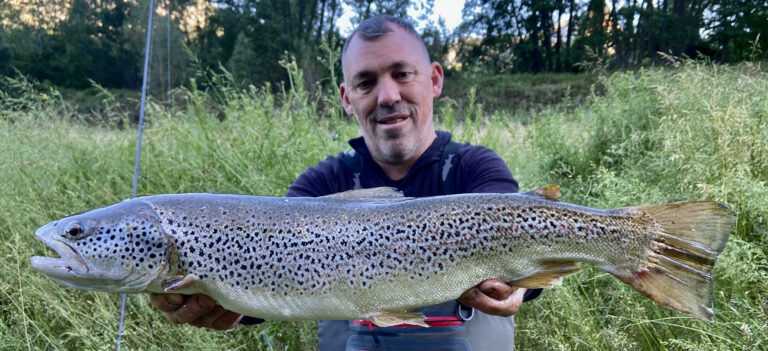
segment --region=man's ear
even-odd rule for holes
[[[441,94],[443,86],[444,74],[442,67],[438,62],[432,62],[431,65],[431,76],[433,96],[435,98],[439,97]]]
[[[349,116],[354,115],[354,112],[348,98],[345,83],[341,83],[339,87],[339,91],[341,100],[345,111]]]

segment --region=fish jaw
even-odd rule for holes
[[[64,242],[57,239],[52,235],[45,234],[50,232],[51,223],[40,228],[35,231],[35,238],[39,240],[55,251],[60,256],[59,258],[35,256],[31,258],[31,263],[32,267],[49,277],[53,279],[59,278],[78,277],[86,274],[90,271],[82,258],[71,246]]]
[[[168,269],[166,240],[163,232],[154,224],[158,223],[151,208],[141,201],[126,201],[115,205],[70,216],[49,223],[35,230],[35,237],[56,252],[61,257],[47,257],[35,256],[30,259],[31,266],[59,284],[80,289],[111,292],[132,293],[156,290]],[[76,236],[69,232],[73,226],[81,230]],[[129,213],[132,217],[126,218]]]
[[[93,284],[94,280],[87,265],[81,256],[70,245],[59,239],[57,235],[53,234],[54,223],[50,223],[35,230],[35,238],[39,240],[55,251],[61,257],[49,257],[33,256],[30,261],[32,267],[45,275],[50,279],[55,281],[63,285],[81,289],[97,290]]]

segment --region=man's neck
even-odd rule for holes
[[[438,138],[435,132],[430,139],[423,147],[418,154],[410,159],[400,163],[388,163],[378,160],[374,156],[374,161],[378,164],[389,178],[394,181],[400,181],[405,177],[418,160],[434,142]]]
[[[402,180],[407,174],[419,158],[418,157],[411,160],[401,163],[395,164],[389,164],[377,161],[377,163],[391,180],[396,181]]]

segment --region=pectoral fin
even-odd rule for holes
[[[511,286],[527,288],[550,288],[556,285],[560,285],[564,276],[574,273],[580,270],[580,269],[575,262],[556,262],[546,264],[523,278],[507,282]]]
[[[165,280],[161,283],[163,287],[165,292],[170,292],[178,290],[183,288],[188,287],[199,280],[199,277],[196,275],[191,273],[189,274],[176,276]]]
[[[425,321],[425,315],[419,312],[378,312],[367,317],[375,325],[381,327],[388,327],[403,324],[407,324],[416,325],[424,327],[430,327]]]

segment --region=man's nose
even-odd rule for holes
[[[378,99],[378,104],[384,106],[390,106],[397,102],[401,100],[398,83],[390,79],[382,79],[379,84]]]

